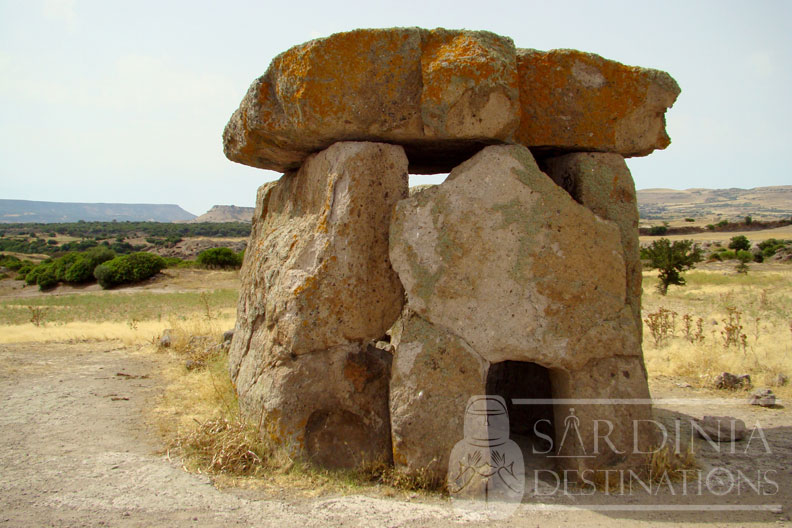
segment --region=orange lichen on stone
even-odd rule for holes
[[[624,65],[595,55],[574,50],[554,50],[546,52],[531,50],[518,50],[517,67],[520,80],[522,117],[516,139],[519,143],[535,147],[622,152],[626,155],[645,155],[655,148],[664,148],[671,143],[663,126],[649,129],[674,101],[680,90],[671,77],[662,72]],[[629,144],[637,139],[651,140],[652,147],[641,145],[632,150]],[[637,116],[632,119],[634,113],[642,108],[649,114]]]
[[[304,127],[309,130],[320,130],[327,125],[336,130],[346,119],[360,126],[382,125],[387,116],[380,112],[410,112],[403,107],[402,84],[407,82],[410,68],[417,69],[417,54],[413,65],[403,56],[410,54],[410,31],[357,30],[335,35],[331,38],[320,39],[292,48],[278,57],[273,65],[277,75],[276,93],[286,117],[295,128]],[[393,57],[384,69],[382,57]],[[372,105],[369,109],[359,107],[362,102]]]
[[[298,286],[294,289],[293,294],[295,297],[307,291],[311,290],[315,290],[318,286],[318,279],[314,276],[308,276],[302,284]]]
[[[422,119],[429,135],[460,137],[468,135],[459,127],[447,122],[453,119],[453,108],[460,103],[469,105],[469,115],[465,116],[468,124],[483,121],[484,117],[474,116],[485,108],[492,92],[500,92],[512,107],[498,116],[497,134],[502,140],[510,137],[516,126],[518,88],[514,45],[510,39],[484,32],[452,31],[437,29],[424,34],[421,57],[422,85],[421,103]],[[480,135],[485,135],[490,127],[480,127]]]
[[[276,57],[264,75],[256,79],[224,131],[224,150],[229,159],[252,166],[281,171],[297,169],[309,155],[340,141],[381,141],[408,146],[412,171],[430,173],[448,171],[483,145],[502,142],[558,151],[591,151],[614,152],[624,156],[645,155],[670,143],[665,131],[664,114],[680,93],[675,81],[665,72],[628,66],[592,54],[571,50],[536,51],[516,49],[511,39],[484,31],[407,28],[353,30],[298,45]]]
[[[425,84],[422,95],[422,104],[441,104],[448,99],[448,92],[456,92],[479,84],[483,82],[489,82],[496,73],[495,65],[491,61],[491,54],[477,41],[465,34],[458,35],[449,40],[437,38],[437,32],[431,32],[424,45],[421,61],[423,78],[433,81]]]

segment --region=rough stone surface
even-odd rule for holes
[[[623,158],[619,154],[603,153],[573,153],[543,160],[542,168],[555,182],[569,192],[574,199],[591,210],[599,217],[614,222],[619,228],[626,268],[626,302],[631,306],[636,323],[640,329],[641,323],[642,266],[640,261],[638,229],[639,219],[635,186],[630,172]]]
[[[559,151],[609,151],[627,156],[644,155],[670,144],[664,128],[664,112],[674,101],[680,90],[670,76],[659,71],[630,67],[590,54],[567,50],[550,51],[516,50],[511,39],[483,31],[407,28],[361,29],[307,42],[276,56],[264,75],[254,81],[226,128],[223,137],[226,156],[236,162],[281,172],[298,168],[308,155],[341,140],[395,142],[406,147],[412,173],[447,172],[487,144],[514,142]]]
[[[718,442],[732,442],[741,440],[745,437],[747,430],[744,421],[730,416],[705,416],[700,420],[696,421],[697,427],[696,432],[699,437]]]
[[[409,307],[427,320],[456,334],[488,361],[522,360],[538,362],[546,367],[579,368],[592,358],[640,354],[639,334],[625,299],[625,271],[620,234],[615,224],[601,219],[575,201],[538,168],[528,149],[520,146],[490,146],[453,171],[444,183],[398,203],[391,227],[391,259],[407,293]]]
[[[559,458],[558,462],[565,469],[575,470],[579,474],[587,470],[640,467],[646,461],[646,452],[656,444],[657,429],[648,421],[652,419],[651,405],[639,403],[631,404],[618,403],[614,404],[599,401],[595,404],[567,404],[559,403],[554,405],[555,422],[556,454],[571,458]],[[650,395],[641,356],[617,356],[608,358],[591,360],[582,369],[568,370],[550,370],[554,398],[569,399],[632,399],[649,401]],[[570,416],[576,416],[579,439],[569,433],[563,442]],[[603,436],[608,436],[613,446],[602,440]],[[634,450],[636,445],[641,453]]]
[[[773,407],[776,402],[776,397],[772,390],[766,388],[756,390],[750,397],[748,401],[749,404],[764,407]]]
[[[470,396],[479,395],[493,364],[505,361],[532,362],[549,369],[553,398],[649,398],[640,345],[639,329],[628,301],[622,238],[618,226],[595,215],[540,171],[529,151],[522,146],[490,146],[453,171],[445,182],[398,203],[391,226],[391,259],[408,295],[406,314],[393,334],[395,350],[391,384],[391,416],[395,465],[410,472],[429,466],[441,471],[450,446],[461,439],[464,404]],[[565,447],[576,456],[594,448],[594,420],[606,420],[614,426],[610,437],[617,449],[603,449],[596,458],[582,458],[565,469],[579,470],[638,466],[646,455],[633,453],[633,420],[650,420],[650,405],[554,405],[555,436],[561,439],[566,417],[576,412],[583,445]],[[638,445],[647,450],[654,440],[654,431],[644,423],[638,429]]]
[[[514,45],[510,39],[485,32],[398,28],[394,29],[362,29],[314,40],[292,48],[276,57],[265,74],[254,82],[226,128],[224,135],[224,147],[228,159],[253,166],[280,171],[296,169],[307,155],[342,140],[363,140],[397,142],[405,146],[412,161],[411,172],[435,172],[455,165],[468,157],[484,143],[509,139],[516,129],[519,118],[519,98]]]
[[[403,301],[403,290],[388,258],[388,228],[394,203],[407,195],[407,160],[400,146],[369,143],[340,143],[308,159],[299,172],[285,174],[280,180],[260,187],[250,244],[243,264],[238,314],[229,357],[229,367],[244,412],[258,420],[282,442],[311,453],[314,458],[320,459],[325,455],[311,451],[318,429],[364,428],[374,436],[362,443],[381,445],[387,419],[387,382],[390,370],[370,361],[365,343],[382,336],[399,315]],[[342,416],[320,414],[329,410]],[[363,425],[348,425],[358,419]]]
[[[520,127],[515,136],[517,142],[535,148],[546,148],[550,150],[616,152],[626,157],[647,155],[656,149],[663,149],[671,143],[665,129],[665,111],[672,106],[681,90],[670,75],[661,71],[629,66],[589,53],[565,49],[546,51],[519,49],[517,55],[517,63],[521,92],[520,97],[522,116]]]
[[[448,469],[448,455],[456,443],[464,437],[464,422],[465,406],[470,395],[484,394],[488,364],[460,338],[428,322],[415,313],[407,311],[398,324],[398,340],[391,373],[390,405],[392,421],[393,457],[396,466],[410,473],[423,472],[429,478],[444,480]]]
[[[239,396],[245,401],[252,417],[258,409],[264,438],[287,449],[294,456],[303,456],[320,466],[338,468],[353,468],[366,462],[391,460],[390,427],[388,416],[388,385],[391,355],[374,347],[343,345],[320,353],[298,356],[262,370],[254,388]]]
[[[726,372],[723,372],[716,377],[714,381],[714,386],[719,389],[733,390],[738,389],[748,389],[752,387],[751,376],[747,374],[737,375]]]

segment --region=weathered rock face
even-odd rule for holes
[[[583,368],[574,370],[551,370],[554,398],[578,400],[575,404],[561,403],[554,404],[556,438],[555,453],[562,456],[558,461],[562,468],[575,471],[580,475],[587,471],[618,468],[637,468],[646,462],[646,452],[655,447],[658,430],[652,420],[650,397],[642,357],[617,355],[602,359],[595,359],[587,363]],[[564,433],[570,424],[570,417],[576,417],[579,440],[569,435],[563,443]],[[634,400],[634,403],[604,403],[602,399]],[[581,400],[596,400],[595,404],[582,403]]]
[[[261,421],[268,433],[282,443],[323,461],[334,452],[328,434],[349,435],[356,439],[348,448],[366,453],[370,444],[389,454],[387,403],[388,358],[366,348],[365,343],[384,334],[400,313],[404,293],[388,259],[388,228],[394,203],[407,196],[407,160],[400,146],[369,143],[339,143],[307,160],[299,172],[286,174],[278,181],[260,187],[251,239],[241,273],[242,281],[236,327],[228,361],[243,411]]]
[[[614,222],[619,228],[626,268],[626,288],[627,302],[631,306],[637,325],[641,328],[641,317],[640,313],[642,273],[639,250],[638,226],[639,220],[635,187],[631,174],[623,158],[619,154],[599,153],[574,153],[545,159],[542,164],[543,169],[557,184],[565,189],[575,200],[591,210],[600,218]]]
[[[575,201],[538,168],[529,150],[519,146],[490,146],[453,171],[444,183],[398,203],[391,228],[391,259],[407,293],[409,308],[428,320],[455,333],[488,361],[523,360],[537,361],[548,367],[578,368],[592,358],[612,356],[615,348],[627,355],[640,354],[638,334],[625,301],[625,271],[620,234],[615,224],[601,219]]]
[[[517,50],[511,40],[488,32],[396,28],[352,31],[298,45],[275,58],[266,73],[254,82],[224,131],[224,153],[235,162],[287,172],[279,181],[260,187],[242,278],[237,321],[228,364],[245,414],[259,422],[265,437],[325,467],[355,467],[367,461],[392,460],[402,470],[457,485],[464,493],[495,490],[488,476],[468,491],[463,477],[485,465],[522,476],[523,456],[506,428],[532,449],[527,464],[554,465],[536,454],[560,453],[559,467],[579,472],[640,466],[655,439],[641,349],[640,284],[635,187],[623,157],[644,155],[669,144],[663,116],[680,92],[674,80],[664,72],[630,67],[583,52]],[[407,165],[412,173],[452,172],[443,184],[407,191]],[[509,463],[499,448],[506,442],[517,451]],[[454,473],[448,465],[451,454],[459,454]],[[391,339],[368,345],[390,329]],[[524,488],[507,486],[518,501]]]
[[[392,368],[390,403],[392,422],[393,458],[397,466],[411,473],[425,472],[425,476],[441,480],[445,478],[448,467],[448,456],[455,444],[464,437],[464,411],[468,396],[472,394],[484,394],[488,363],[459,337],[432,324],[413,312],[407,310],[399,322],[394,343],[397,350]]]
[[[536,148],[546,148],[551,150],[616,152],[626,157],[647,155],[656,149],[663,149],[671,143],[665,129],[664,111],[673,104],[680,92],[678,85],[670,75],[661,71],[627,66],[595,55],[574,50],[553,50],[547,52],[521,48],[516,56],[520,81],[522,120],[515,136],[516,142]]]
[[[663,114],[680,92],[674,81],[664,72],[630,67],[589,54],[564,50],[544,53],[531,50],[516,50],[511,40],[488,32],[438,29],[398,28],[354,30],[296,46],[275,58],[266,73],[254,82],[224,131],[225,156],[234,161],[261,168],[283,171],[297,169],[308,155],[343,140],[381,141],[402,144],[409,156],[411,173],[447,172],[487,144],[515,142],[566,151],[581,150],[619,152],[624,155],[644,155],[670,143],[665,133]]]
[[[529,150],[520,146],[490,146],[453,171],[444,183],[398,203],[390,229],[391,259],[407,292],[407,310],[396,342],[391,387],[391,414],[395,464],[409,472],[422,467],[444,472],[443,459],[452,440],[458,441],[465,402],[486,384],[488,372],[494,363],[509,361],[536,363],[550,370],[553,398],[649,398],[641,357],[640,326],[636,326],[628,299],[622,239],[618,226],[595,215],[539,170]],[[616,426],[611,438],[619,450],[632,450],[632,419],[649,419],[649,406],[581,406],[578,413],[583,441],[593,441],[593,420],[610,420]],[[574,469],[636,464],[636,457],[609,452]],[[555,425],[559,438],[569,408],[555,405]],[[639,429],[641,447],[651,440],[652,431]]]
[[[229,159],[252,166],[281,171],[297,168],[308,154],[345,139],[397,142],[405,146],[413,163],[412,171],[439,171],[449,163],[453,166],[467,158],[485,142],[509,139],[517,126],[519,109],[515,52],[512,40],[485,32],[433,30],[401,28],[358,30],[311,41],[293,48],[275,58],[264,76],[255,81],[227,126],[224,135],[224,148]]]
[[[391,458],[390,425],[388,415],[388,383],[391,364],[391,355],[374,347],[354,344],[333,347],[325,351],[299,356],[270,365],[259,365],[260,375],[248,391],[239,390],[240,401],[249,416],[256,421],[260,419],[264,438],[287,449],[294,456],[303,457],[318,465],[333,468],[354,468],[366,462],[388,462]]]

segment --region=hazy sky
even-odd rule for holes
[[[650,1],[437,1],[429,0],[314,2],[223,1],[0,0],[0,198],[62,201],[148,203],[176,203],[198,215],[214,204],[253,205],[257,186],[280,175],[231,163],[222,154],[221,131],[253,79],[262,74],[277,53],[310,39],[360,27],[409,26],[484,29],[511,37],[517,46],[541,49],[577,48],[628,64],[663,69],[676,78],[683,92],[666,117],[673,145],[648,157],[627,160],[638,188],[749,187],[792,184],[789,159],[792,137],[792,1]],[[412,183],[426,183],[426,178],[412,178]]]

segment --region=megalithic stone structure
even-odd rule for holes
[[[626,66],[582,51],[517,49],[509,38],[481,31],[397,28],[355,30],[295,46],[275,58],[267,71],[253,83],[223,132],[224,150],[231,161],[284,172],[282,179],[260,187],[252,234],[241,273],[242,285],[229,366],[243,412],[261,425],[261,435],[297,455],[327,467],[356,467],[369,462],[391,462],[403,471],[445,480],[452,448],[464,437],[465,407],[472,396],[494,393],[505,404],[514,434],[540,442],[561,468],[582,471],[638,467],[655,439],[641,344],[640,294],[641,282],[634,183],[623,158],[646,155],[669,145],[664,115],[680,93],[676,81],[662,71]],[[443,184],[408,194],[408,173],[451,172]],[[381,346],[386,331],[392,343]]]

